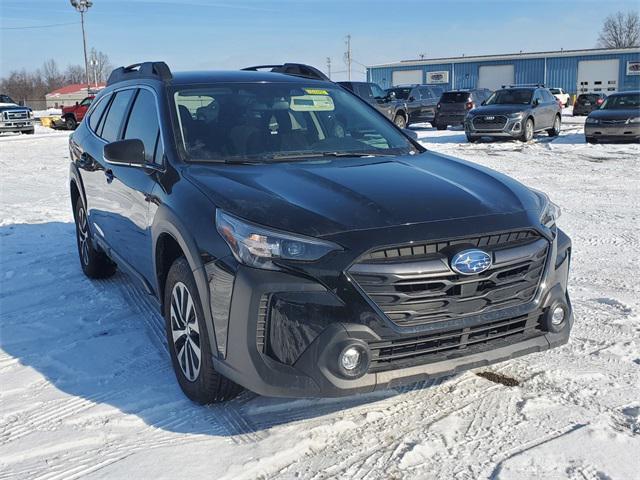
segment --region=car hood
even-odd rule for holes
[[[4,103],[0,103],[0,111],[15,110],[31,110],[27,107],[20,106],[16,104]]]
[[[598,109],[593,111],[589,114],[589,118],[595,118],[603,120],[616,120],[627,119],[632,117],[636,117],[640,116],[640,109],[623,109],[619,110],[607,109],[602,110]]]
[[[352,158],[253,165],[207,164],[192,164],[185,167],[185,177],[195,184],[220,208],[232,214],[262,225],[313,236],[325,236],[344,232],[489,215],[506,214],[539,209],[539,199],[527,188],[509,177],[476,165],[429,152],[413,156]]]
[[[531,107],[528,105],[487,105],[483,106],[480,106],[473,109],[469,112],[472,115],[504,115],[521,112],[528,110]]]

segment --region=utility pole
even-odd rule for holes
[[[331,78],[331,58],[329,57],[326,58],[327,66],[327,71],[329,79]]]
[[[350,34],[346,36],[346,42],[347,50],[345,53],[345,60],[347,65],[347,69],[348,79],[350,82],[351,78],[351,67],[352,61],[351,40],[351,36]]]
[[[83,42],[84,55],[85,69],[85,77],[87,89],[87,94],[89,93],[90,85],[90,80],[88,66],[87,48],[86,41],[86,37],[84,23],[84,15],[93,4],[92,0],[69,0],[73,8],[80,13],[81,17],[81,22]]]
[[[97,89],[98,84],[97,79],[97,69],[98,61],[96,58],[92,58],[90,61],[90,62],[92,66],[94,77],[94,85]]]

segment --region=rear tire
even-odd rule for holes
[[[65,125],[66,129],[71,130],[75,130],[77,127],[77,123],[74,117],[73,116],[69,116],[65,118]]]
[[[437,124],[436,123],[435,128],[438,130],[446,130],[448,126],[447,125]]]
[[[528,142],[532,140],[533,138],[534,130],[534,126],[532,118],[528,118],[525,122],[523,126],[522,135],[521,133],[520,140],[523,142]]]
[[[174,371],[179,384],[186,396],[196,403],[207,404],[229,400],[238,394],[243,388],[216,371],[213,365],[208,333],[203,309],[191,268],[185,258],[181,257],[172,264],[167,277],[164,295],[164,314],[167,339]]]
[[[112,276],[116,270],[116,265],[109,259],[105,253],[95,247],[92,240],[85,208],[81,198],[79,197],[76,202],[75,211],[75,215],[76,235],[79,257],[82,269],[86,276],[90,278],[106,278]]]
[[[560,115],[556,115],[553,125],[551,129],[547,130],[548,135],[552,137],[555,137],[559,135],[561,130],[561,119]]]
[[[585,137],[586,142],[590,144],[596,144],[597,142],[597,140],[595,138],[591,137]]]
[[[401,114],[397,114],[394,118],[394,124],[399,128],[406,128],[407,124],[406,118]]]

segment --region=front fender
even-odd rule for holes
[[[161,284],[158,274],[158,268],[156,256],[158,241],[161,235],[168,234],[178,243],[190,267],[194,277],[203,309],[207,330],[210,334],[209,339],[211,350],[214,355],[218,356],[218,351],[214,326],[210,307],[210,296],[208,280],[203,261],[197,243],[187,227],[177,214],[166,204],[161,204],[155,214],[151,228],[152,238],[153,265],[155,274],[155,287],[161,307],[161,312],[164,316],[164,293],[161,288]]]

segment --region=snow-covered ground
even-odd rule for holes
[[[640,278],[638,217],[640,168],[638,145],[585,145],[580,120],[567,117],[562,135],[554,140],[542,134],[529,144],[502,142],[466,143],[461,130],[418,129],[421,141],[430,149],[465,158],[510,174],[528,185],[545,191],[564,209],[560,224],[574,240],[570,290],[577,320],[568,346],[430,383],[340,400],[288,400],[263,398],[247,393],[224,405],[199,407],[185,399],[174,379],[163,338],[162,320],[151,310],[143,294],[121,273],[106,281],[89,281],[82,275],[77,258],[67,187],[68,157],[67,132],[54,132],[38,127],[35,136],[1,136],[0,145],[0,479],[195,478],[234,479],[272,478],[443,479],[637,479],[640,468]],[[519,383],[509,387],[477,375],[482,371],[498,372]]]

